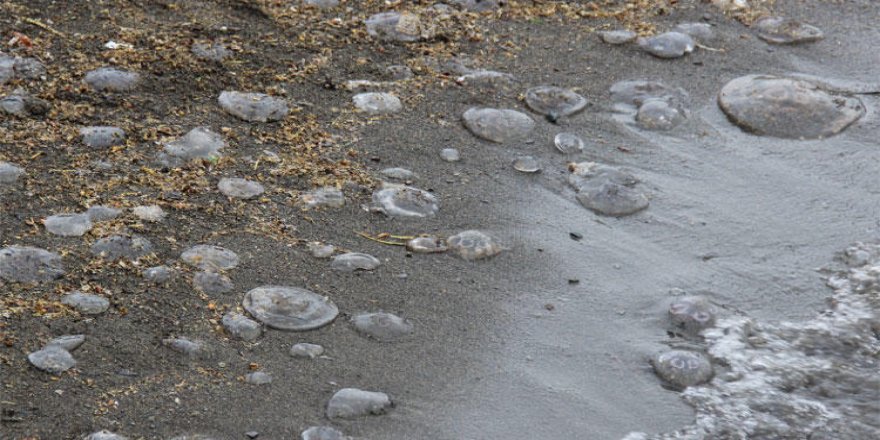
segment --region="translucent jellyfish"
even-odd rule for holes
[[[336,305],[328,299],[305,289],[279,286],[264,286],[253,289],[246,294],[242,303],[244,308],[259,321],[273,328],[284,330],[299,331],[311,330],[324,326],[334,320],[338,313]]]
[[[673,105],[680,106],[687,100],[688,95],[683,89],[669,86],[663,83],[654,81],[634,80],[628,80],[615,83],[610,87],[611,96],[617,109],[620,110],[635,112],[648,100],[659,99],[665,100]]]
[[[731,121],[745,130],[755,134],[794,139],[819,139],[829,137],[839,133],[858,120],[865,114],[865,108],[861,101],[857,98],[827,91],[808,81],[764,75],[749,75],[732,80],[723,87],[718,98],[719,105]]]
[[[242,178],[222,178],[217,185],[220,192],[230,198],[249,199],[259,196],[266,190],[260,183]]]
[[[13,93],[0,99],[0,111],[10,114],[22,117],[44,115],[49,111],[50,105],[48,101],[34,97],[27,93],[22,89],[16,89]]]
[[[457,162],[461,160],[460,152],[456,149],[452,148],[446,148],[440,151],[440,155],[443,160],[447,162]]]
[[[228,276],[214,272],[208,271],[205,271],[194,274],[192,282],[193,286],[196,290],[211,295],[224,294],[233,290],[234,286],[231,280]]]
[[[303,4],[309,6],[315,7],[321,9],[326,9],[335,7],[339,5],[339,0],[303,0]]]
[[[758,37],[770,43],[777,44],[792,44],[812,42],[818,41],[824,38],[824,34],[819,28],[793,19],[776,16],[761,19],[754,24]]]
[[[502,90],[507,89],[514,85],[515,79],[511,74],[501,72],[486,70],[478,70],[459,76],[456,80],[457,83],[465,87],[481,90]]]
[[[383,176],[390,179],[400,180],[404,181],[413,180],[417,178],[416,174],[410,170],[403,168],[396,167],[392,168],[387,168],[380,171]]]
[[[145,238],[138,236],[130,236],[114,235],[97,240],[91,247],[91,253],[95,256],[108,260],[113,261],[125,258],[132,260],[136,260],[153,252],[153,246],[151,242]]]
[[[574,154],[582,152],[585,146],[584,142],[581,137],[573,133],[559,133],[554,138],[554,145],[562,154]]]
[[[675,389],[682,389],[708,382],[712,378],[714,371],[711,362],[705,354],[699,352],[684,350],[671,350],[659,354],[653,358],[651,363],[657,375]]]
[[[93,126],[89,127],[84,127],[79,130],[83,143],[90,148],[105,148],[122,144],[125,139],[125,132],[121,129],[117,127],[107,126]]]
[[[368,92],[355,95],[352,99],[356,108],[369,114],[375,115],[396,113],[404,109],[399,98],[389,93]]]
[[[160,222],[166,217],[166,213],[159,205],[149,205],[145,206],[138,206],[131,208],[131,211],[138,219],[149,222]]]
[[[482,12],[494,10],[499,8],[509,3],[505,0],[452,0],[451,3],[455,4],[469,11],[478,12]]]
[[[572,115],[584,109],[588,102],[583,96],[569,89],[551,86],[539,86],[528,89],[525,94],[525,101],[529,108],[538,113],[558,118],[559,117]]]
[[[312,426],[302,432],[301,437],[302,440],[349,440],[352,438],[346,436],[340,431],[334,428],[327,426]]]
[[[344,206],[345,202],[345,198],[343,192],[337,188],[328,186],[328,187],[317,188],[300,196],[300,200],[304,205],[308,209],[320,207],[338,208]]]
[[[0,184],[10,184],[14,183],[26,172],[21,168],[13,164],[6,162],[0,161]]]
[[[716,309],[705,297],[699,296],[692,296],[674,300],[670,305],[668,311],[670,322],[676,332],[681,332],[689,336],[696,336],[704,329],[714,326]]]
[[[259,371],[258,371],[247,374],[245,377],[245,382],[254,385],[263,385],[268,384],[272,382],[272,376],[265,372]]]
[[[85,214],[89,217],[92,222],[100,222],[112,220],[122,214],[122,210],[102,205],[93,205],[87,209]]]
[[[86,340],[86,336],[81,334],[76,335],[65,335],[54,338],[47,343],[46,346],[57,346],[66,350],[70,352],[75,350],[81,346]]]
[[[378,415],[385,414],[393,405],[391,400],[386,393],[368,391],[352,388],[345,388],[336,392],[329,401],[327,409],[327,418],[351,418],[368,415]]]
[[[541,169],[540,165],[536,159],[532,156],[519,156],[513,161],[512,165],[515,170],[525,173],[538,173]]]
[[[712,25],[705,23],[692,22],[688,23],[680,23],[673,28],[673,31],[689,35],[694,39],[702,43],[706,43],[712,41],[715,37]]]
[[[196,158],[209,159],[218,159],[221,155],[219,150],[225,147],[226,144],[222,136],[212,131],[206,127],[198,127],[191,130],[184,136],[174,141],[165,144],[164,151],[169,155],[184,159],[192,159]]]
[[[149,269],[144,270],[143,275],[144,279],[152,283],[157,284],[162,284],[170,280],[173,275],[173,270],[166,266],[162,265],[148,268]]]
[[[448,248],[466,260],[475,260],[487,258],[494,256],[500,253],[503,249],[492,237],[482,232],[475,230],[468,230],[459,233],[448,238],[447,242]]]
[[[592,162],[583,162],[575,164],[570,164],[569,169],[570,173],[568,182],[576,191],[580,191],[594,187],[603,182],[610,181],[620,185],[632,187],[639,183],[638,179],[628,172],[612,167]]]
[[[636,116],[636,123],[642,128],[650,130],[664,131],[669,130],[681,124],[685,119],[684,112],[668,101],[664,99],[655,99],[646,100],[640,107]]]
[[[41,370],[53,374],[59,374],[70,369],[76,365],[76,361],[73,357],[67,350],[60,346],[54,345],[48,345],[42,349],[29,354],[28,359],[31,364]]]
[[[576,197],[579,202],[585,207],[598,214],[617,217],[630,215],[646,209],[649,204],[649,200],[642,192],[627,186],[621,185],[612,181],[604,181],[592,186],[584,189],[579,192]]]
[[[282,120],[286,117],[289,111],[288,105],[286,100],[260,93],[251,93],[232,91],[223,91],[217,100],[224,111],[243,120],[253,122],[269,122]]]
[[[254,341],[260,337],[262,333],[262,326],[257,322],[239,313],[231,312],[223,316],[221,322],[226,331],[235,337],[248,342]]]
[[[398,340],[409,335],[414,331],[414,327],[410,321],[393,314],[381,312],[375,313],[364,313],[356,315],[352,318],[352,322],[357,331],[374,339],[384,342],[388,342]]]
[[[204,351],[205,347],[203,342],[196,340],[192,340],[185,337],[181,337],[177,338],[171,338],[163,339],[163,344],[168,347],[177,352],[191,357],[201,355]]]
[[[95,432],[85,437],[84,440],[129,440],[128,437],[123,436],[106,430],[100,430],[102,431]]]
[[[471,133],[480,138],[498,143],[505,143],[522,139],[534,129],[535,123],[529,116],[516,110],[485,108],[471,108],[462,115],[464,125]]]
[[[374,256],[362,253],[345,253],[336,256],[330,264],[330,267],[334,270],[346,272],[352,272],[360,270],[367,271],[374,270],[380,266],[380,261]]]
[[[290,350],[290,355],[294,357],[305,358],[313,359],[323,354],[325,350],[321,345],[306,343],[297,343],[292,346]]]
[[[60,255],[41,249],[32,247],[11,246],[0,249],[0,278],[12,282],[33,283],[51,281],[64,275],[65,271]]]
[[[54,235],[71,237],[82,236],[92,228],[92,222],[87,214],[58,214],[46,218],[43,221],[46,230]]]
[[[372,197],[373,202],[378,210],[391,217],[418,217],[420,218],[434,216],[439,210],[438,200],[434,195],[426,191],[412,187],[400,185],[388,184],[384,184],[381,188],[375,191]]]
[[[219,62],[224,60],[233,54],[224,44],[218,43],[194,43],[191,47],[191,52],[199,59]]]
[[[330,258],[336,250],[335,246],[318,242],[311,242],[306,245],[314,258]]]
[[[141,78],[138,73],[108,67],[104,67],[88,72],[85,77],[85,82],[93,89],[97,91],[123,92],[133,90],[139,83]]]
[[[81,293],[83,292],[74,291],[61,297],[61,303],[75,309],[82,314],[91,315],[95,315],[103,313],[108,310],[110,303],[106,298],[96,295]]]
[[[407,66],[403,65],[391,65],[386,68],[386,72],[392,79],[397,80],[404,80],[412,78],[414,75],[413,71]]]
[[[180,257],[185,263],[203,270],[227,270],[235,268],[240,262],[238,255],[234,252],[228,249],[218,246],[212,245],[196,245],[184,251]]]
[[[635,32],[628,30],[610,30],[608,31],[602,31],[598,32],[599,38],[605,43],[613,45],[620,45],[634,42],[638,36]]]
[[[412,42],[417,41],[422,38],[423,26],[418,16],[410,13],[401,13],[394,11],[375,14],[365,20],[365,24],[369,35],[375,38],[382,40],[406,42]]]
[[[445,252],[448,248],[445,240],[441,238],[433,236],[427,236],[423,237],[418,237],[408,240],[406,244],[406,249],[415,253],[440,253]]]
[[[695,42],[691,36],[680,32],[667,32],[656,36],[645,38],[640,38],[638,41],[639,46],[646,52],[656,57],[665,59],[678,58],[693,51],[695,47]]]

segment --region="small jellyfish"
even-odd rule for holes
[[[299,331],[312,330],[328,324],[335,319],[338,314],[338,309],[332,301],[325,297],[320,296],[308,290],[300,288],[280,286],[262,286],[249,291],[242,302],[243,307],[255,318],[270,327],[282,330]]]
[[[352,272],[360,270],[367,271],[372,271],[379,267],[381,263],[377,258],[371,255],[363,253],[345,253],[336,256],[330,264],[331,269],[344,272]]]
[[[583,190],[576,195],[578,201],[585,207],[599,214],[610,216],[619,217],[630,215],[646,209],[649,204],[648,198],[641,192],[633,188],[610,181],[606,181],[594,186]]]
[[[697,335],[703,330],[715,324],[715,308],[706,298],[699,296],[694,296],[677,299],[670,304],[668,311],[670,321],[676,331],[680,331],[691,336]]]
[[[656,57],[665,59],[678,58],[693,51],[695,47],[695,42],[691,36],[680,32],[667,32],[659,35],[647,38],[640,38],[638,41],[639,46],[646,52]]]
[[[266,190],[260,183],[242,178],[221,178],[218,184],[218,188],[221,193],[231,198],[250,199],[260,195]]]
[[[375,339],[383,342],[387,342],[397,340],[407,336],[413,332],[414,327],[410,321],[393,314],[382,312],[376,313],[364,313],[356,315],[352,318],[352,322],[358,332]]]
[[[647,100],[640,106],[636,118],[637,124],[644,129],[662,131],[670,130],[680,124],[684,121],[684,115],[682,111],[666,100],[657,98]]]
[[[610,30],[606,31],[602,31],[598,32],[598,36],[604,43],[614,45],[620,45],[630,43],[636,40],[638,36],[635,32],[628,30]]]
[[[389,184],[385,184],[374,193],[372,198],[377,210],[391,217],[430,217],[435,215],[439,209],[437,197],[426,191],[412,187],[400,185]]]
[[[813,42],[818,41],[824,38],[824,34],[819,28],[793,19],[776,16],[763,18],[754,24],[759,38],[773,44],[793,44]]]
[[[403,109],[402,103],[398,97],[389,93],[368,92],[355,95],[352,99],[356,108],[369,114],[376,115],[396,113]]]
[[[406,244],[406,249],[415,253],[440,253],[445,252],[448,248],[445,240],[441,238],[432,236],[427,236],[423,237],[418,237],[408,240]]]
[[[228,249],[219,246],[209,245],[196,245],[184,251],[180,257],[184,262],[190,265],[203,270],[227,270],[235,268],[239,263],[240,259],[236,253]]]
[[[540,166],[538,162],[534,157],[530,156],[521,156],[516,158],[512,164],[513,168],[518,171],[525,173],[536,173],[541,170]]]
[[[474,135],[479,138],[498,143],[506,143],[522,139],[534,129],[536,123],[529,116],[519,111],[508,109],[480,108],[471,108],[464,113],[462,117],[464,126]]]
[[[568,116],[576,113],[584,109],[588,102],[583,96],[569,89],[551,86],[539,86],[527,90],[525,96],[526,103],[531,110],[544,115],[551,115],[557,118],[563,116]]]
[[[484,233],[476,230],[468,230],[452,236],[447,241],[447,246],[465,260],[475,260],[488,258],[497,255],[502,251],[502,247],[495,241],[495,239]]]
[[[344,388],[335,393],[328,403],[326,414],[328,418],[350,418],[368,415],[378,415],[385,414],[389,409],[393,407],[393,403],[387,394],[379,392],[368,391],[352,388]]]
[[[671,350],[659,354],[652,359],[651,363],[657,375],[672,387],[679,390],[708,382],[712,378],[714,371],[711,362],[705,354],[687,350]]]
[[[562,154],[574,154],[582,152],[585,146],[584,141],[578,135],[571,133],[559,133],[554,138],[554,145]]]

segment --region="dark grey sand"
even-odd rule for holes
[[[205,315],[183,275],[162,293],[121,286],[115,295],[148,295],[138,307],[93,320],[21,318],[10,323],[21,328],[16,345],[0,349],[0,404],[4,410],[0,438],[72,439],[102,428],[149,440],[197,431],[235,440],[254,430],[264,439],[296,438],[308,426],[327,424],[323,411],[334,392],[347,387],[386,392],[397,405],[386,415],[331,422],[348,435],[376,439],[619,439],[631,431],[664,432],[692,423],[693,413],[676,392],[662,388],[647,359],[667,347],[663,309],[676,291],[708,295],[728,314],[742,313],[765,321],[813,317],[829,294],[816,270],[852,241],[878,238],[880,195],[877,95],[861,95],[869,114],[841,134],[828,140],[796,141],[749,136],[731,124],[716,105],[716,93],[729,80],[749,73],[797,73],[877,83],[878,5],[869,0],[844,3],[779,1],[777,11],[808,20],[825,31],[826,40],[803,46],[768,46],[741,24],[705,4],[690,0],[657,23],[660,30],[707,16],[716,27],[718,52],[699,50],[679,60],[658,60],[632,46],[606,46],[589,30],[596,22],[499,22],[491,32],[524,48],[514,59],[492,44],[470,46],[481,67],[512,73],[525,85],[549,84],[577,88],[593,105],[555,125],[530,112],[538,124],[528,142],[500,146],[475,139],[459,123],[460,114],[471,106],[503,106],[529,113],[521,102],[472,94],[454,85],[423,90],[424,100],[405,101],[406,111],[361,129],[359,146],[375,171],[398,165],[419,174],[419,188],[432,189],[442,203],[436,218],[394,219],[366,212],[352,199],[341,209],[310,212],[311,221],[296,221],[297,235],[377,256],[383,264],[373,272],[341,273],[330,269],[327,260],[312,258],[307,249],[235,231],[210,242],[237,251],[242,264],[232,272],[235,296],[219,300],[232,305],[248,290],[263,285],[294,285],[330,296],[343,313],[333,324],[304,334],[270,330],[254,345],[226,338]],[[581,206],[565,183],[567,161],[591,160],[629,168],[653,196],[649,210],[621,219],[596,216]],[[657,79],[690,93],[688,122],[664,134],[642,131],[611,112],[608,89],[616,80]],[[511,249],[489,260],[468,262],[449,254],[406,256],[405,250],[362,239],[350,231],[453,234],[465,229],[484,229]],[[74,352],[78,373],[55,380],[26,364],[25,355],[56,335],[86,333],[86,343]],[[409,318],[416,328],[411,338],[379,344],[358,334],[348,321],[351,314],[381,310]],[[162,337],[186,336],[208,341],[212,348],[200,359],[186,360],[161,346]],[[557,153],[552,137],[562,130],[580,134],[588,146],[574,158]],[[10,212],[28,204],[3,200],[2,244],[12,244],[20,225],[7,219]],[[526,153],[538,158],[545,171],[535,175],[517,173],[509,166],[514,157]],[[288,347],[298,342],[321,344],[327,358],[291,359]],[[270,371],[274,382],[258,387],[242,382],[251,365]],[[349,106],[351,93],[341,90],[320,93],[322,106]],[[196,217],[176,220],[196,238],[211,229]],[[157,234],[163,260],[202,240],[169,245]],[[446,163],[438,154],[448,146],[461,150],[462,162]],[[43,235],[37,243],[52,248],[66,240]],[[354,54],[395,61],[394,55]]]

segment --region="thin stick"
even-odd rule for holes
[[[721,48],[714,48],[702,45],[703,44],[695,44],[695,46],[701,49],[714,52],[725,52],[725,49]]]
[[[62,32],[58,31],[44,23],[39,20],[30,18],[24,18],[23,21],[41,28],[57,36],[62,37],[66,37]]]
[[[405,243],[387,241],[383,240],[373,237],[368,234],[364,232],[353,231],[355,232],[355,233],[364,238],[380,243],[388,245],[399,246],[405,246]]]

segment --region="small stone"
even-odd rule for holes
[[[131,208],[132,213],[139,219],[148,222],[161,222],[167,215],[161,207],[157,205],[150,205],[148,206],[138,206]]]
[[[34,116],[38,116],[46,114],[49,110],[50,104],[46,101],[32,96],[21,89],[17,89],[11,94],[0,99],[0,111],[9,114],[21,117]]]
[[[6,185],[15,183],[20,177],[25,174],[25,170],[11,163],[0,161],[0,185]]]
[[[813,42],[818,41],[824,38],[824,34],[819,28],[796,20],[777,16],[764,18],[756,22],[754,26],[757,31],[759,38],[773,44],[793,44]]]
[[[221,156],[220,149],[224,148],[226,144],[221,135],[213,132],[208,127],[198,127],[191,130],[184,136],[174,141],[165,144],[164,150],[168,155],[187,160],[198,158],[210,160],[216,160]]]
[[[337,188],[328,186],[328,187],[317,188],[300,196],[300,201],[308,209],[320,207],[337,208],[344,206],[345,202],[345,198],[343,192]]]
[[[711,24],[695,22],[693,23],[681,23],[675,26],[671,31],[687,34],[697,41],[704,44],[712,41],[716,37]]]
[[[639,46],[645,51],[656,57],[665,59],[678,58],[693,51],[695,47],[695,42],[691,36],[678,32],[667,32],[659,35],[647,38],[640,38],[638,41]]]
[[[233,55],[233,53],[223,44],[219,43],[194,43],[191,48],[191,52],[199,59],[211,61],[220,62]]]
[[[200,341],[194,341],[184,337],[178,338],[169,338],[162,341],[164,345],[179,353],[192,357],[201,354],[204,348],[204,344]]]
[[[374,192],[372,199],[377,211],[382,212],[386,215],[392,217],[414,217],[421,218],[434,216],[439,211],[439,206],[437,198],[432,194],[426,191],[416,188],[407,186],[385,183],[382,187]]]
[[[443,160],[447,162],[457,162],[461,160],[460,152],[456,149],[452,148],[446,148],[440,151],[440,155]]]
[[[225,294],[233,290],[234,286],[230,278],[225,275],[214,272],[204,271],[194,274],[192,282],[193,286],[197,291],[211,295]]]
[[[210,245],[196,245],[186,250],[181,254],[180,258],[186,263],[197,268],[208,271],[216,271],[229,270],[235,268],[240,262],[239,256],[234,252],[228,249],[218,246]]]
[[[634,42],[638,36],[635,32],[628,30],[610,30],[608,31],[601,31],[598,33],[599,37],[604,43],[614,45],[620,45]]]
[[[137,86],[141,79],[138,73],[106,67],[88,72],[85,77],[85,82],[93,89],[97,91],[123,92],[132,90]]]
[[[110,303],[106,298],[100,296],[82,293],[83,292],[74,291],[61,297],[61,303],[75,309],[83,314],[90,315],[95,315],[103,313],[108,310]]]
[[[301,437],[302,440],[351,440],[351,438],[346,436],[340,431],[334,428],[327,426],[312,426],[302,432]]]
[[[48,217],[42,221],[47,231],[55,235],[70,237],[75,237],[82,236],[92,228],[91,220],[87,214],[59,214]]]
[[[707,356],[699,352],[684,350],[670,350],[657,355],[652,360],[652,365],[658,376],[676,389],[683,389],[688,387],[702,384],[709,381],[713,375],[713,368],[711,363]]]
[[[220,94],[218,100],[219,104],[226,112],[243,120],[253,122],[269,122],[282,120],[286,117],[289,111],[287,102],[283,99],[274,97],[260,93],[249,93],[233,91],[225,91]]]
[[[374,392],[351,388],[345,388],[336,392],[330,400],[327,409],[327,418],[351,418],[368,415],[378,415],[385,414],[393,405],[387,394],[379,392]]]
[[[401,339],[409,335],[414,331],[414,327],[410,321],[393,314],[382,312],[376,313],[364,313],[356,315],[352,319],[352,323],[358,332],[382,342],[388,342]]]
[[[0,249],[0,278],[11,282],[34,283],[51,281],[65,275],[64,267],[60,255],[39,248],[16,246],[11,246]]]
[[[495,241],[495,239],[484,233],[476,230],[468,230],[452,236],[447,241],[449,249],[456,253],[465,260],[475,260],[488,258],[497,255],[502,251],[502,247]]]
[[[324,353],[324,349],[321,345],[306,343],[297,343],[292,346],[290,350],[290,355],[296,357],[313,359],[321,355]]]
[[[122,210],[102,205],[94,205],[89,207],[85,214],[87,215],[92,222],[100,222],[112,220],[122,214]]]
[[[218,184],[219,191],[228,197],[232,198],[249,199],[261,195],[265,190],[264,188],[260,183],[241,178],[222,178]]]
[[[80,128],[79,132],[85,145],[91,148],[102,149],[122,144],[126,137],[124,131],[118,127],[106,126],[93,126]]]
[[[85,342],[86,336],[81,334],[76,335],[65,335],[57,337],[49,341],[45,346],[55,346],[60,347],[69,352],[72,352],[78,348]]]
[[[226,331],[235,337],[248,342],[254,341],[260,337],[262,333],[262,326],[257,322],[239,313],[231,312],[223,316],[221,321]]]
[[[380,171],[383,176],[387,178],[405,181],[409,181],[413,180],[417,178],[416,174],[410,170],[403,168],[396,168],[387,168]]]
[[[143,273],[143,276],[146,281],[156,284],[163,284],[170,280],[173,275],[173,270],[167,266],[161,265],[163,266],[157,266],[146,269]]]
[[[353,272],[359,270],[369,271],[374,270],[381,264],[379,260],[373,256],[362,253],[344,253],[336,256],[330,264],[331,269],[346,272]]]
[[[558,151],[564,154],[576,154],[582,152],[585,146],[584,142],[578,135],[571,133],[559,133],[554,138],[554,144]]]
[[[513,161],[512,165],[515,170],[525,173],[536,173],[541,170],[540,166],[537,160],[532,156],[519,156]]]
[[[270,327],[283,330],[300,331],[316,329],[332,322],[338,314],[338,309],[333,302],[308,290],[294,287],[274,286],[263,286],[251,290],[245,296],[242,305],[254,318]]]
[[[669,101],[662,99],[648,99],[639,108],[636,118],[637,124],[644,129],[660,131],[667,131],[681,124],[685,120],[684,112],[670,103]]]
[[[689,336],[697,336],[704,329],[714,326],[716,309],[705,297],[697,296],[675,299],[669,306],[668,313],[670,321],[675,331],[679,331]]]
[[[539,114],[551,116],[555,118],[572,115],[584,109],[588,103],[586,99],[582,96],[569,89],[551,86],[538,86],[527,90],[525,96],[525,100],[528,107]]]
[[[381,40],[405,42],[412,42],[420,40],[424,31],[422,23],[418,16],[410,13],[401,13],[394,11],[375,14],[365,20],[366,29],[370,36]]]
[[[28,359],[31,364],[41,370],[53,374],[60,374],[76,365],[76,361],[69,352],[60,346],[49,345],[38,351],[28,354]]]
[[[91,247],[91,253],[96,256],[110,261],[114,261],[125,258],[125,259],[136,260],[153,252],[153,246],[151,242],[145,238],[138,236],[130,236],[114,235],[97,240]]]
[[[245,382],[255,385],[263,385],[268,384],[272,382],[272,377],[267,373],[260,371],[250,373],[245,376]]]
[[[356,108],[369,114],[375,115],[396,113],[402,110],[403,106],[399,98],[389,93],[369,92],[355,95],[352,99]]]
[[[448,248],[445,240],[438,237],[430,236],[423,237],[418,237],[408,240],[406,244],[406,249],[415,253],[440,253],[445,252]]]
[[[479,108],[471,108],[464,113],[462,117],[464,126],[472,133],[479,138],[498,143],[506,143],[522,139],[534,129],[535,123],[529,116],[519,111],[507,109]]]
[[[336,249],[334,245],[329,245],[318,242],[310,242],[307,246],[313,257],[322,259],[326,258],[330,258]]]

